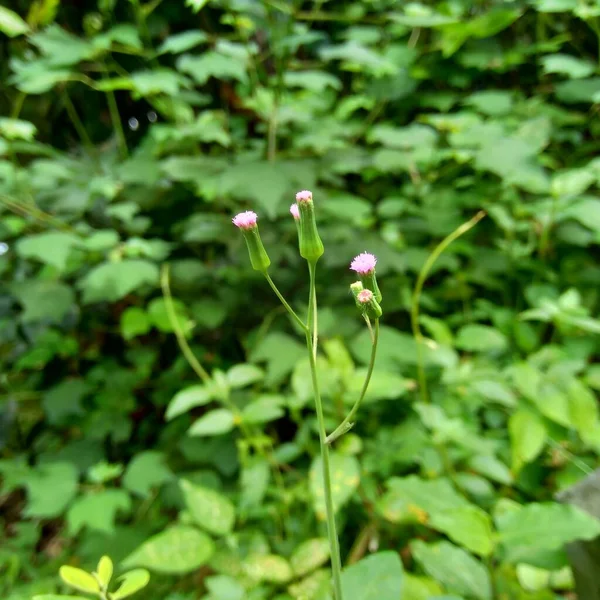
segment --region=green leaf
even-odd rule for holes
[[[146,587],[150,579],[150,573],[144,569],[134,569],[118,578],[122,583],[116,591],[110,594],[111,600],[120,600],[136,593],[145,587]]]
[[[216,535],[224,535],[232,531],[235,520],[235,507],[226,497],[210,489],[196,485],[186,480],[181,480],[180,485],[187,508],[193,519],[199,526]]]
[[[489,556],[494,548],[494,541],[491,520],[488,514],[478,507],[473,505],[450,509],[433,513],[428,523],[431,527],[444,533],[453,541],[471,551],[482,556]]]
[[[15,12],[4,7],[0,6],[0,32],[1,32],[10,37],[14,37],[28,32],[29,28],[28,24]]]
[[[68,417],[85,414],[81,402],[84,397],[90,392],[91,388],[87,382],[81,379],[65,379],[45,393],[43,400],[43,406],[49,422],[54,425],[60,424],[64,424]]]
[[[92,575],[81,569],[69,566],[61,566],[59,570],[59,574],[62,580],[68,585],[80,591],[94,594],[100,591],[100,587],[96,579]]]
[[[166,420],[170,420],[190,410],[195,407],[205,405],[212,401],[215,397],[215,391],[210,385],[192,385],[181,390],[175,394],[168,406],[165,415]]]
[[[128,568],[138,566],[144,567],[159,573],[177,575],[191,572],[206,564],[214,552],[214,545],[211,539],[205,534],[192,527],[181,525],[176,525],[150,538],[139,547],[122,562],[123,567]]]
[[[29,279],[25,281],[12,283],[10,290],[23,306],[24,310],[20,319],[25,323],[30,323],[38,321],[47,321],[60,324],[75,304],[75,296],[71,287],[59,282],[44,280]]]
[[[345,569],[342,574],[342,590],[345,600],[397,600],[402,597],[403,581],[403,568],[398,554],[390,551],[384,551],[372,555]]]
[[[18,119],[4,117],[0,117],[0,134],[9,140],[22,140],[31,141],[33,140],[37,130],[34,124],[30,122]],[[29,236],[25,239],[36,237],[37,236]],[[0,6],[0,11],[3,9]]]
[[[167,53],[178,54],[207,41],[208,37],[203,31],[190,30],[169,36],[161,45],[158,50],[159,54]]]
[[[416,540],[411,545],[414,558],[428,574],[450,591],[458,594],[485,600],[490,600],[492,596],[489,575],[485,567],[470,554],[448,542],[443,541],[433,544],[427,544],[420,540]]]
[[[67,521],[71,535],[77,534],[82,528],[87,527],[92,530],[111,535],[115,533],[115,520],[118,512],[130,513],[131,507],[131,498],[124,490],[116,489],[105,489],[97,492],[91,491],[78,497],[69,509],[67,516]]]
[[[41,595],[37,595],[33,596],[33,600],[90,600],[88,597],[77,596],[69,595],[45,594]]]
[[[185,55],[181,56],[177,62],[177,66],[178,70],[190,75],[198,85],[204,85],[212,77],[222,80],[228,80],[233,79],[242,82],[247,82],[247,77],[245,61],[235,60],[230,57],[215,51],[208,51],[199,56]]]
[[[590,540],[600,535],[600,521],[575,506],[568,504],[546,503],[532,503],[513,511],[507,512],[497,518],[498,540],[502,548],[505,561],[513,563],[526,562],[529,557],[541,551],[555,550],[575,540]]]
[[[192,436],[208,436],[221,435],[227,433],[233,429],[235,421],[233,413],[227,409],[216,409],[207,413],[193,423],[187,433]]]
[[[542,420],[534,413],[525,409],[520,409],[511,415],[509,422],[509,432],[511,441],[512,459],[512,469],[517,474],[524,465],[534,460],[541,452],[545,444],[547,436],[546,428]]]
[[[360,465],[355,457],[332,452],[330,456],[330,463],[332,494],[333,505],[335,513],[350,499],[360,482]],[[312,462],[309,475],[313,506],[318,519],[325,520],[326,512],[323,479],[322,461],[321,457],[317,457]]]
[[[143,335],[149,332],[151,328],[151,324],[147,313],[141,308],[133,306],[128,308],[122,313],[120,323],[120,329],[122,337],[127,340],[130,340],[140,335]]]
[[[583,104],[595,102],[594,98],[600,91],[600,77],[592,77],[594,78],[571,80],[560,83],[555,86],[555,93],[559,101],[566,103],[581,103]]]
[[[106,301],[114,302],[120,299],[145,285],[155,288],[158,284],[159,275],[158,266],[146,260],[134,259],[126,259],[120,262],[110,263],[104,263],[94,268],[82,279],[78,283],[78,287],[83,290],[83,304]]]
[[[256,366],[251,364],[239,364],[233,366],[227,371],[226,378],[230,388],[235,389],[242,388],[261,380],[264,376],[263,370]]]
[[[501,333],[492,327],[476,324],[470,324],[462,327],[457,334],[455,345],[459,348],[471,352],[499,352],[504,350],[508,345],[506,337]]]
[[[207,5],[210,0],[185,0],[185,5],[191,8],[196,13],[197,13],[203,8]]]
[[[158,487],[172,479],[173,475],[166,463],[166,459],[163,453],[158,451],[148,450],[134,456],[133,460],[129,464],[123,478],[123,483],[124,487],[134,494],[138,495],[145,498],[149,497],[152,489]]]
[[[285,583],[291,579],[293,575],[291,567],[285,558],[276,555],[269,554],[265,555],[255,555],[250,557],[244,561],[243,566],[244,573],[253,580],[258,582],[263,581],[281,584]]]
[[[111,580],[113,572],[113,563],[109,556],[102,556],[97,566],[96,573],[102,585],[107,588]]]
[[[594,64],[590,61],[570,55],[559,53],[545,56],[541,60],[545,74],[558,74],[565,75],[572,79],[578,79],[587,77],[593,73],[595,69]]]
[[[175,331],[168,313],[165,298],[154,298],[148,305],[147,309],[147,313],[154,326],[161,331],[167,333],[171,333]],[[173,304],[176,321],[181,329],[185,332],[188,328],[185,305],[177,299],[173,299]]]
[[[293,572],[296,577],[305,575],[326,563],[330,555],[329,541],[325,538],[313,538],[302,543],[298,546],[290,558],[290,562]]]
[[[59,272],[65,271],[67,261],[73,247],[78,244],[79,240],[75,235],[63,232],[54,232],[49,232],[32,235],[20,239],[16,246],[17,252],[22,256],[26,258],[33,258],[42,262],[56,267]]]
[[[78,479],[76,468],[72,463],[60,462],[43,464],[39,466],[27,476],[25,483],[28,493],[28,503],[24,514],[31,518],[55,518],[62,514],[67,506],[77,493]]]
[[[284,416],[285,412],[282,406],[286,400],[281,396],[274,395],[272,396],[266,395],[258,398],[247,405],[242,411],[242,418],[244,422],[254,424],[264,423],[276,420]]]

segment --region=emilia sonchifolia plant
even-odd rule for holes
[[[382,296],[376,281],[375,269],[377,260],[374,255],[366,252],[358,255],[351,263],[350,268],[357,273],[359,280],[350,286],[357,307],[371,332],[372,348],[368,370],[360,395],[344,420],[331,434],[327,436],[317,374],[318,320],[317,301],[315,287],[315,275],[317,262],[324,252],[324,247],[318,232],[312,192],[304,190],[296,194],[296,201],[289,209],[295,221],[298,233],[300,255],[308,262],[309,290],[307,323],[303,321],[292,308],[279,291],[268,272],[271,262],[261,240],[257,223],[258,215],[251,211],[242,212],[233,218],[233,224],[239,228],[245,238],[252,267],[263,275],[287,311],[305,333],[318,424],[328,533],[330,546],[334,599],[342,600],[340,549],[335,520],[331,481],[329,447],[334,441],[352,428],[355,416],[368,388],[374,365],[379,334],[379,321],[382,315],[381,302]]]

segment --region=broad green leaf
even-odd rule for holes
[[[113,302],[120,299],[145,285],[154,288],[158,285],[159,274],[158,267],[154,264],[146,260],[136,259],[127,259],[120,262],[104,263],[94,268],[82,279],[78,282],[78,286],[83,292],[83,304],[106,301]]]
[[[578,196],[585,192],[597,179],[591,170],[584,168],[572,169],[560,172],[555,175],[552,181],[551,188],[552,194],[556,196]]]
[[[181,480],[180,485],[184,498],[186,506],[193,519],[199,526],[216,535],[224,535],[232,531],[235,520],[235,508],[229,499],[219,493],[207,488],[196,485],[187,480]]]
[[[264,395],[248,404],[242,411],[241,415],[244,422],[248,423],[257,424],[269,422],[283,417],[285,413],[283,407],[285,400],[282,396],[272,395]]]
[[[210,0],[185,0],[185,5],[191,8],[196,13],[197,13],[203,8],[207,5]]]
[[[293,575],[291,567],[285,558],[271,554],[265,555],[255,555],[250,557],[244,561],[243,566],[244,573],[252,579],[259,582],[263,581],[281,584],[285,583],[291,579]]]
[[[129,464],[123,478],[123,483],[124,487],[134,494],[147,498],[150,494],[153,488],[158,487],[172,479],[173,475],[166,462],[165,455],[161,452],[152,450],[148,450],[134,456],[133,460]]]
[[[102,585],[107,588],[111,580],[113,572],[113,563],[109,556],[102,556],[98,564],[96,571],[98,577]]]
[[[235,389],[242,388],[261,380],[264,376],[264,372],[256,366],[251,364],[236,364],[227,371],[226,377],[230,388]]]
[[[170,333],[175,331],[168,312],[165,298],[154,298],[148,305],[147,309],[147,313],[153,325],[163,332]],[[177,299],[173,299],[173,306],[175,314],[175,321],[184,332],[189,329],[187,322],[186,309],[183,303]]]
[[[70,66],[93,57],[98,53],[98,49],[90,42],[80,38],[68,32],[54,23],[48,27],[30,36],[30,40],[47,58],[48,64],[54,67]]]
[[[177,575],[194,571],[207,562],[214,552],[214,545],[211,539],[205,534],[190,526],[175,525],[152,537],[145,542],[132,553],[122,562],[122,566],[126,568],[139,566],[147,568],[158,573]]]
[[[100,587],[96,579],[92,575],[81,569],[69,566],[61,566],[59,570],[59,574],[62,580],[68,585],[80,591],[91,593],[95,593],[100,591]]]
[[[404,578],[402,562],[396,552],[384,551],[372,555],[345,569],[342,574],[342,589],[344,597],[348,600],[397,600],[402,597],[403,583]]]
[[[242,82],[246,82],[247,76],[245,61],[238,60],[234,60],[230,57],[215,51],[209,51],[197,56],[186,54],[180,57],[177,62],[177,69],[191,76],[198,85],[204,85],[212,77],[222,80],[228,80],[233,79]]]
[[[98,491],[90,491],[78,497],[69,509],[66,517],[70,534],[75,536],[84,526],[91,530],[110,535],[114,534],[116,517],[119,512],[128,513],[131,509],[131,498],[124,490],[116,489],[106,489]]]
[[[143,335],[149,332],[151,328],[151,324],[147,313],[141,308],[133,306],[128,308],[122,313],[120,323],[120,331],[124,339],[130,340],[140,335]]]
[[[30,122],[18,119],[4,117],[0,117],[0,134],[8,140],[22,140],[31,141],[33,140],[37,130],[34,124]],[[23,239],[29,239],[37,237],[32,235]],[[48,234],[39,234],[43,236]],[[67,236],[71,234],[63,234]],[[0,11],[3,9],[0,6]],[[0,13],[0,20],[1,18],[1,11]]]
[[[590,61],[567,54],[552,54],[542,57],[541,60],[545,74],[558,74],[565,75],[572,79],[578,79],[587,77],[593,73],[595,69],[595,65]]]
[[[234,415],[229,409],[216,409],[207,413],[195,421],[188,431],[188,434],[192,436],[208,436],[221,435],[229,432],[234,428],[235,420]]]
[[[207,41],[208,37],[203,31],[190,30],[169,36],[161,45],[158,50],[159,54],[167,53],[178,54]]]
[[[461,328],[457,335],[455,343],[458,348],[472,352],[499,352],[504,350],[507,346],[507,341],[504,335],[492,327],[476,324],[469,324]]]
[[[330,556],[329,541],[325,538],[314,538],[304,542],[297,547],[290,559],[290,563],[295,576],[303,576],[326,563]]]
[[[29,279],[25,281],[13,283],[10,289],[24,308],[21,319],[24,323],[30,323],[38,321],[47,321],[60,324],[75,304],[75,294],[70,286],[56,281]]]
[[[595,102],[594,98],[600,91],[600,77],[593,77],[585,79],[576,79],[559,83],[555,87],[555,93],[559,101],[566,103],[590,103]]]
[[[246,593],[244,588],[235,578],[225,575],[214,575],[205,579],[206,586],[210,594],[209,598],[212,600],[244,600]]]
[[[350,499],[360,482],[360,467],[356,458],[332,452],[330,456],[330,467],[333,505],[336,512]],[[326,512],[323,479],[322,460],[319,456],[313,460],[310,469],[309,477],[314,509],[318,519],[325,520]]]
[[[331,575],[329,569],[319,569],[297,582],[290,584],[286,591],[296,600],[307,600],[324,598],[326,593],[330,586]]]
[[[27,489],[28,503],[24,514],[31,518],[54,518],[60,516],[77,493],[78,479],[76,468],[72,463],[60,462],[54,462],[37,466],[27,477],[24,483]]]
[[[134,569],[118,578],[118,581],[122,582],[118,589],[110,595],[113,600],[120,600],[123,598],[129,597],[147,586],[150,579],[150,574],[144,569]]]
[[[494,541],[491,520],[488,514],[478,507],[473,505],[450,509],[433,513],[428,523],[431,527],[444,533],[453,541],[467,549],[479,555],[484,556],[490,555],[494,548]]]
[[[22,256],[26,258],[33,258],[39,261],[56,267],[59,271],[63,271],[66,267],[67,261],[72,249],[79,241],[78,237],[69,233],[52,231],[28,236],[20,239],[16,246],[17,252]]]
[[[329,87],[336,90],[341,89],[342,85],[339,79],[332,74],[320,71],[307,71],[291,72],[287,71],[284,76],[285,85],[289,87],[298,87],[310,90],[316,93],[323,93]]]
[[[176,393],[169,404],[166,411],[165,416],[166,420],[170,420],[178,416],[187,412],[195,407],[205,405],[212,401],[215,397],[215,390],[209,385],[205,384],[203,385],[193,385],[185,388]]]
[[[508,512],[496,518],[498,533],[498,540],[502,548],[505,560],[512,563],[526,562],[529,557],[536,553],[561,548],[566,544],[576,540],[590,540],[600,535],[600,521],[575,506],[568,504],[546,503],[531,503],[515,511]]]
[[[0,32],[1,32],[10,37],[15,37],[28,32],[29,30],[29,25],[15,12],[7,8],[0,6]]]
[[[511,415],[509,422],[509,431],[511,443],[512,457],[512,466],[513,472],[518,473],[524,465],[534,460],[540,453],[545,445],[547,434],[546,428],[542,420],[537,415],[530,411],[525,409],[520,409]]]
[[[427,544],[420,540],[416,540],[412,544],[413,555],[415,559],[428,574],[450,591],[472,598],[487,600],[492,599],[491,585],[487,569],[469,553],[448,542],[444,541],[432,544]]]
[[[65,424],[69,417],[84,414],[84,409],[81,404],[82,400],[92,389],[88,383],[81,379],[65,379],[45,393],[43,400],[43,406],[49,422],[55,425]]]

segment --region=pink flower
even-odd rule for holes
[[[299,191],[296,195],[296,201],[299,202],[305,202],[312,201],[312,192],[311,192],[307,190]]]
[[[373,294],[370,290],[366,289],[364,289],[357,294],[357,298],[360,303],[365,304],[369,303],[373,298]]]
[[[377,261],[376,257],[372,253],[363,252],[354,258],[350,265],[350,269],[361,275],[366,275],[370,274],[374,272]]]
[[[290,207],[290,212],[295,220],[299,220],[300,219],[300,215],[298,205],[294,202]]]
[[[256,213],[252,211],[245,211],[235,216],[232,220],[233,224],[237,227],[244,230],[252,229],[256,226],[258,217]]]

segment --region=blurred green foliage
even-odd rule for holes
[[[387,599],[401,584],[405,600],[553,600],[573,589],[563,544],[599,535],[600,523],[576,508],[554,503],[555,494],[581,479],[597,465],[600,447],[598,340],[600,209],[600,77],[599,73],[600,3],[596,0],[456,0],[424,2],[317,0],[188,0],[182,2],[14,0],[1,8],[0,200],[0,595],[7,600],[29,600],[36,594],[67,594],[56,574],[60,565],[92,570],[105,553],[115,560],[115,573],[146,567],[153,575],[144,595],[151,600],[315,600],[327,597],[328,559],[308,365],[290,320],[248,261],[242,239],[229,223],[232,213],[256,209],[277,284],[298,311],[306,311],[307,280],[288,207],[298,189],[313,190],[325,249],[319,280],[322,390],[331,431],[357,399],[371,346],[348,292],[350,259],[364,249],[375,253],[386,308],[375,375],[356,427],[334,445],[333,470],[342,547],[346,600]],[[426,396],[417,382],[417,347],[410,328],[411,293],[426,259],[438,243],[481,209],[489,216],[450,246],[433,265],[421,294],[419,325],[425,337]],[[191,366],[181,350],[186,343],[198,362]]]

